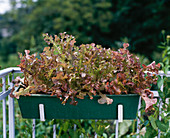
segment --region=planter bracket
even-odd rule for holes
[[[123,105],[119,104],[118,107],[118,122],[123,122]]]
[[[39,108],[40,118],[41,121],[45,121],[45,115],[44,108],[44,104],[39,104]]]

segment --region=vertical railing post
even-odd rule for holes
[[[36,123],[35,119],[33,119],[32,130],[32,138],[35,138],[35,127]]]
[[[6,128],[6,98],[4,98],[3,101],[3,138],[6,138],[6,131],[7,133]],[[2,86],[2,92],[5,93],[6,89],[6,79],[4,76],[2,79],[3,88]]]
[[[56,138],[56,124],[54,124],[53,127],[53,138]]]
[[[119,122],[120,121],[116,120],[116,124],[115,128],[116,126],[115,131],[115,138],[118,138],[119,134],[118,132],[119,128]]]
[[[15,138],[15,117],[14,114],[15,116],[14,111],[14,98],[11,98],[8,94],[9,108],[9,138]],[[12,81],[14,78],[14,74],[12,74]],[[10,83],[11,88],[14,86],[12,85],[14,84]],[[9,79],[8,81],[10,82]]]
[[[161,122],[162,117],[161,119],[162,109],[162,100],[160,96],[159,97],[159,119]],[[159,128],[158,130],[158,138],[160,138],[160,134],[161,136],[160,132],[161,132]],[[160,89],[163,93],[163,83]],[[163,75],[161,75],[161,79],[163,80]]]
[[[76,131],[77,127],[76,123],[75,125],[74,123],[74,131]]]
[[[97,138],[97,133],[95,131],[94,138]],[[96,124],[98,120],[95,120],[95,126],[96,128]]]
[[[139,98],[138,110],[138,114],[137,125],[137,134],[138,134],[136,138],[137,138],[141,137],[139,136],[140,130],[140,123],[141,111],[140,112],[141,104],[141,95]]]

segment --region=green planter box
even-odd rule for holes
[[[23,118],[34,119],[39,119],[40,117],[39,108],[39,104],[44,104],[45,115],[45,119],[118,119],[118,105],[121,104],[123,105],[123,119],[131,120],[136,118],[136,116],[138,105],[139,99],[139,95],[132,94],[126,95],[114,95],[108,96],[108,97],[113,99],[113,103],[109,105],[105,104],[100,104],[96,101],[101,97],[95,95],[93,100],[90,100],[89,97],[84,97],[86,98],[82,100],[80,99],[76,99],[78,102],[77,106],[71,105],[70,106],[69,101],[65,104],[67,105],[62,105],[60,100],[54,96],[46,95],[35,95],[35,94],[31,96],[21,96],[18,101],[21,112]]]

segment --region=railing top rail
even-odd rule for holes
[[[158,75],[163,76],[165,76],[170,77],[170,71],[166,72],[168,73],[166,75],[161,69],[158,73]],[[157,74],[155,73],[150,72],[148,71],[143,72],[146,73],[148,72],[152,74]]]
[[[21,69],[18,67],[11,67],[9,68],[5,68],[7,69],[0,70],[0,78],[7,75],[11,72],[16,73],[21,73]]]
[[[161,70],[160,72],[159,70],[159,75],[170,77],[170,71],[166,72],[168,73],[166,74]]]
[[[7,74],[11,72],[16,73],[22,73],[20,68],[18,67],[11,67],[1,70],[0,71],[0,78],[7,75]],[[170,71],[166,72],[168,73],[166,75],[163,71],[159,71],[159,75],[164,76],[170,77]]]

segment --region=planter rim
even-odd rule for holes
[[[141,96],[137,94],[129,94],[115,95],[110,95],[106,94],[106,96],[114,97],[113,96],[115,97],[120,96]],[[34,96],[39,97],[37,96],[50,97],[56,97],[56,95],[50,96],[52,95],[42,94],[32,94],[29,96]],[[102,97],[99,95],[95,95],[97,96],[93,96],[96,97]],[[87,94],[85,97],[89,97]],[[23,96],[23,95],[22,94],[22,96]]]

